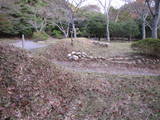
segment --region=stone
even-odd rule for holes
[[[73,55],[72,58],[72,60],[76,60],[75,61],[79,60],[79,57],[75,55]]]
[[[95,58],[93,56],[89,56],[90,60],[91,59]]]
[[[74,51],[70,54],[76,54],[76,52]]]
[[[76,52],[77,55],[81,55],[83,53],[80,52]]]
[[[68,58],[72,56],[72,54],[68,54],[67,56]]]
[[[88,55],[84,52],[82,52],[83,55]]]

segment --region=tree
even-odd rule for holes
[[[111,5],[112,0],[105,0],[103,4],[101,0],[96,0],[99,2],[103,9],[105,16],[106,21],[105,19],[106,23],[106,41],[107,39],[109,43],[110,41],[110,37],[109,24],[109,12]]]
[[[58,28],[63,34],[66,38],[69,36],[69,24],[70,24],[68,11],[62,7],[62,3],[65,1],[53,0],[46,0],[47,4],[46,10],[47,8],[47,14],[48,14],[47,16],[48,24],[50,24],[50,25],[58,27]]]
[[[121,11],[121,9],[116,9],[113,7],[111,7],[109,12],[110,20],[116,22],[118,22],[120,13]]]
[[[26,22],[26,20],[21,17],[23,14],[24,13],[20,12],[20,7],[18,3],[22,1],[18,0],[11,0],[13,1],[7,0],[0,0],[0,15],[1,13],[0,18],[0,32],[4,35],[12,35],[10,36],[14,35],[18,35],[23,34],[28,35],[32,34],[32,29],[30,24]]]
[[[139,35],[140,31],[139,33],[139,28],[137,23],[133,20],[129,20],[125,22],[123,28],[124,32],[122,33],[127,37],[128,37],[131,42],[132,37],[134,37],[138,35]]]
[[[152,27],[151,25],[152,29],[152,38],[156,38],[157,40],[158,36],[158,26],[160,18],[160,0],[146,0],[146,2],[150,11],[152,18]]]
[[[77,33],[75,24],[76,18],[76,14],[78,11],[80,7],[86,0],[63,0],[62,5],[61,3],[63,9],[64,8],[66,10],[67,10],[69,17],[70,23],[72,26],[72,30],[74,38],[78,37],[77,36]]]
[[[149,12],[148,8],[147,8],[144,0],[139,0],[141,1],[136,0],[138,1],[132,1],[134,2],[128,1],[128,4],[124,5],[124,8],[122,8],[130,12],[131,16],[133,16],[135,18],[140,20],[142,25],[142,39],[145,39],[146,37],[146,25],[150,27],[149,22],[148,24],[147,17],[149,16]]]
[[[102,15],[101,11],[99,7],[100,6],[94,5],[87,5],[82,7],[81,7],[78,13],[78,17],[77,26],[79,31],[79,35],[85,37],[96,37],[94,36],[96,35],[92,36],[92,34],[91,34],[89,29],[88,26],[90,22],[89,21],[94,21],[94,19],[92,20],[92,17],[93,19],[96,15],[98,17]],[[104,22],[100,24],[104,24],[102,25],[105,26],[105,22]],[[92,30],[90,31],[93,31],[98,30],[96,29]],[[103,18],[103,22],[105,20],[104,16]]]
[[[69,18],[69,24],[71,24],[72,28],[70,32],[71,34],[71,45],[73,45],[73,37],[76,38],[77,38],[77,32],[75,24],[76,18],[76,14],[79,10],[81,6],[86,0],[60,0],[61,3],[60,4],[61,6],[60,7],[65,10],[67,11]]]
[[[47,14],[46,7],[47,5],[45,1],[41,0],[29,1],[31,0],[23,0],[19,2],[19,5],[20,9],[19,7],[20,12],[19,13],[19,17],[24,20],[31,25],[32,25],[32,26],[35,30],[37,32],[44,32],[45,29],[47,24]]]
[[[96,14],[95,14],[91,16],[90,17],[87,22],[87,24],[85,28],[87,31],[86,31],[89,35],[90,36],[94,37],[98,37],[99,40],[101,40],[99,39],[105,35],[105,16],[103,14],[99,13],[98,13]]]
[[[132,37],[134,37],[138,36],[140,32],[139,33],[139,28],[138,23],[131,19],[130,20],[121,22],[110,22],[110,32],[111,36],[116,37],[128,37],[129,39],[130,41]]]

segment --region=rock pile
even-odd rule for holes
[[[69,60],[71,60],[78,61],[76,60],[87,58],[89,56],[84,52],[78,52],[72,51],[74,52],[69,53],[67,56]]]
[[[96,45],[98,45],[102,47],[108,47],[110,43],[105,42],[93,41],[92,43]]]
[[[85,52],[76,52],[74,51],[70,53],[67,55],[67,58],[70,60],[76,61],[84,59],[96,60],[101,59],[101,60],[105,60],[105,58],[103,57],[95,57],[87,55]]]
[[[78,52],[72,51],[74,52],[69,53],[67,56],[68,59],[73,61],[86,60],[91,60],[102,61],[100,60],[105,61],[109,62],[107,63],[122,64],[137,64],[135,65],[140,64],[138,65],[147,64],[160,64],[160,59],[154,59],[140,58],[135,56],[133,57],[128,57],[118,56],[107,58],[102,57],[100,56],[96,57],[92,56],[89,55],[84,52]]]

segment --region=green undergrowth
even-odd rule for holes
[[[137,50],[137,51],[145,54],[152,55],[160,56],[160,39],[156,39],[148,38],[149,39],[140,40],[136,42],[135,41],[132,45],[132,48]]]

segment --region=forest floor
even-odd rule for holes
[[[51,63],[56,64],[57,67],[64,71],[67,71],[79,75],[79,78],[76,78],[77,85],[81,87],[83,91],[74,98],[68,105],[69,107],[63,120],[159,120],[160,116],[160,65],[159,58],[138,54],[133,51],[130,46],[132,42],[112,42],[108,48],[99,46],[93,45],[91,41],[83,38],[84,39],[77,39],[77,41],[74,41],[74,46],[70,45],[70,39],[60,40],[50,39],[46,41],[41,41],[37,43],[48,45],[42,48],[35,49],[30,51],[34,56],[41,56],[47,58]],[[87,60],[71,61],[67,59],[67,54],[73,51],[78,51],[85,52],[90,55],[95,56],[101,56],[113,59],[109,62],[104,60],[96,61],[98,60]],[[120,58],[132,58],[130,59],[122,59]],[[119,61],[124,61],[120,64]]]
[[[109,46],[110,47],[104,47],[98,46],[93,44],[91,40],[81,38],[74,41],[74,46],[70,46],[70,41],[69,39],[61,40],[62,41],[54,40],[49,40],[44,42],[40,42],[38,43],[50,45],[46,47],[48,48],[42,48],[34,50],[33,51],[34,53],[43,55],[52,61],[52,62],[62,66],[69,69],[81,72],[92,72],[113,74],[118,75],[118,74],[123,75],[141,75],[152,76],[156,76],[160,75],[160,58],[157,57],[144,55],[136,52],[132,50],[131,45],[132,42],[111,42]],[[94,57],[103,57],[107,59],[108,60],[90,60],[86,59],[75,61],[68,60],[67,56],[66,55],[74,51],[79,52],[84,52]]]
[[[47,41],[43,43],[47,43],[51,44],[50,48],[45,49],[39,49],[37,53],[41,52],[40,53],[63,69],[69,71],[71,71],[82,76],[81,80],[79,82],[86,92],[78,98],[78,103],[74,104],[69,113],[73,120],[136,120],[158,120],[160,117],[160,86],[159,88],[160,82],[160,61],[159,63],[160,58],[149,56],[143,55],[133,51],[130,46],[132,42],[112,42],[108,48],[93,45],[91,41],[87,39],[79,39],[74,42],[74,46],[70,46],[70,41],[70,39],[59,41]],[[90,55],[95,56],[102,56],[106,58],[113,59],[113,61],[109,62],[104,60],[100,61],[89,60],[71,61],[66,59],[67,53],[73,52],[71,51],[78,51],[85,52]],[[129,59],[121,59],[119,58],[131,58]],[[124,61],[121,63],[116,61]],[[49,55],[44,55],[43,52],[47,54]],[[61,54],[58,53],[61,51]]]

